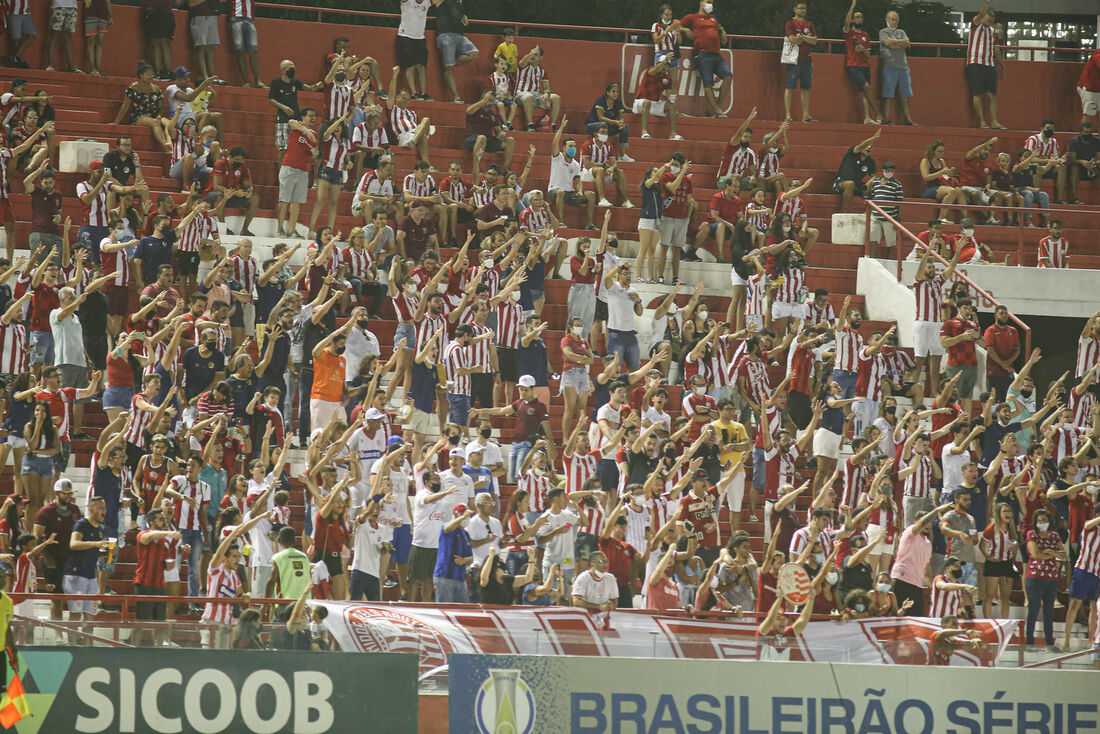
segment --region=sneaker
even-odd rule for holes
[[[74,434],[71,438],[75,440],[93,440],[92,437],[85,432],[81,431],[81,432]]]
[[[398,586],[398,582],[391,578],[387,578],[383,583],[384,588],[394,588]]]
[[[635,208],[635,205],[629,200],[625,200],[620,206],[623,208],[630,209]]]
[[[613,206],[611,202],[605,198],[602,198],[598,201],[597,206],[602,207],[611,207]]]
[[[663,276],[659,276],[658,278],[657,276],[655,283],[659,285],[664,285],[665,281]]]
[[[533,124],[529,123],[526,128],[527,133],[528,132],[536,132],[536,126]]]
[[[669,140],[678,141],[682,141],[684,140],[683,136],[677,134],[670,137]]]
[[[386,99],[387,97],[387,92],[384,90],[378,90],[375,94],[375,96],[382,99]]]
[[[694,252],[682,255],[681,260],[688,262],[702,262],[701,258]]]
[[[642,138],[640,139],[648,139],[651,137],[649,133],[648,132],[644,132],[640,137]]]
[[[750,522],[759,522],[759,518],[757,514],[753,513],[751,513],[748,518]]]
[[[197,615],[201,616],[204,611],[204,607],[196,604],[188,604],[188,612],[193,615]]]
[[[620,156],[618,160],[621,162],[632,163],[637,161],[625,153]]]

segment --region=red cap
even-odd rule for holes
[[[89,163],[88,167],[88,171],[101,169],[103,166],[103,162],[100,160],[96,160]]]
[[[458,516],[464,514],[468,509],[466,505],[460,503],[455,506],[453,512],[454,516]]]

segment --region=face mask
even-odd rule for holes
[[[851,328],[855,329],[859,329],[862,323],[861,319],[851,319],[850,324]]]
[[[566,148],[565,148],[564,152],[567,157],[575,157],[577,150],[575,147],[571,146]]]
[[[519,302],[521,295],[518,291],[513,291],[510,295],[512,301],[515,302]]]
[[[888,179],[892,179],[895,175],[895,171],[889,170],[891,171],[885,171],[883,174],[884,178]]]
[[[854,611],[862,613],[862,612],[866,611],[866,605],[861,603],[854,604]]]
[[[460,440],[460,435],[453,435],[448,437],[448,442],[452,445],[457,445]]]
[[[1052,136],[1053,134],[1053,130],[1049,130],[1045,129],[1042,132],[1043,137],[1047,137],[1048,138]]]
[[[705,310],[699,310],[697,313],[697,317],[705,321],[709,315],[709,311]]]
[[[479,430],[479,434],[482,438],[489,439],[492,434],[492,428],[483,428]]]
[[[205,341],[204,343],[207,349],[212,351],[217,348],[216,347],[217,342],[215,341]]]
[[[484,258],[481,263],[484,268],[488,269],[494,267],[494,260],[491,258]]]
[[[695,386],[693,389],[693,393],[697,396],[702,397],[705,393],[705,387]]]
[[[830,585],[834,585],[838,582],[839,578],[839,574],[834,571],[827,573],[826,580]]]
[[[970,237],[974,235],[974,230],[971,228],[965,228],[961,230],[961,234],[964,236]]]
[[[235,170],[240,169],[243,164],[242,162],[238,162],[234,161],[235,162],[231,162],[231,168]]]
[[[602,143],[607,141],[608,135],[605,133],[597,133],[595,137],[597,141]]]
[[[823,564],[826,556],[822,553],[817,553],[813,555],[815,563],[819,565]]]
[[[749,147],[751,143],[746,141],[741,141],[739,144],[742,149],[745,149]]]
[[[363,329],[367,329],[369,325],[369,320],[365,319],[361,319],[357,321],[359,327]]]
[[[711,3],[708,3],[704,4],[703,9],[706,14],[710,14],[713,10],[713,4]]]
[[[346,347],[335,347],[334,349],[334,353],[338,355],[342,355],[345,351]]]
[[[572,332],[576,337],[581,337],[583,330],[583,326],[572,327]]]
[[[674,166],[670,166],[670,172],[674,174],[678,174],[681,170],[681,166],[672,165]]]
[[[676,458],[676,454],[675,450],[665,450],[664,457],[668,459],[675,460]]]
[[[789,224],[785,224],[781,226],[784,233],[789,233],[793,227]]]
[[[1020,394],[1024,399],[1029,398],[1032,396],[1033,392],[1032,390],[1022,390],[1021,389]]]
[[[961,577],[962,573],[962,569],[954,569],[949,572],[950,576],[957,579]]]
[[[291,79],[295,79],[296,70],[293,66],[284,72],[286,76]]]
[[[886,414],[892,415],[896,414],[897,410],[897,406],[886,406],[884,410]]]
[[[447,291],[447,284],[443,283],[441,283],[437,285],[437,292],[441,294],[445,294]]]
[[[346,79],[346,73],[342,72],[338,72],[334,78],[336,82],[344,82]]]
[[[1036,523],[1036,529],[1041,532],[1046,532],[1049,527],[1049,523],[1045,522]]]
[[[545,470],[541,467],[537,467],[533,469],[533,471],[536,476],[542,476],[545,474]]]

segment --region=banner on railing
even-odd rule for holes
[[[762,662],[648,661],[530,656],[457,654],[451,658],[449,674],[449,712],[451,732],[538,734],[624,732],[737,732],[755,734],[798,732],[809,734],[871,732],[940,734],[954,732],[1031,732],[1051,734],[1092,731],[1100,726],[1095,684],[1089,672],[945,669],[840,664],[796,665]]]
[[[325,623],[344,651],[419,653],[422,674],[444,665],[453,653],[486,653],[646,658],[745,659],[878,663],[927,664],[929,642],[941,626],[934,619],[886,617],[846,622],[811,622],[801,636],[777,647],[758,638],[756,622],[660,615],[644,612],[619,611],[594,615],[574,607],[440,607],[319,601],[329,611]],[[994,666],[1020,622],[1013,620],[978,620],[964,625],[980,632],[984,644],[979,650],[959,650],[950,658],[953,666]]]
[[[416,659],[411,655],[372,655],[369,661],[337,653],[121,648],[22,648],[19,653],[20,672],[32,714],[13,727],[18,734],[129,732],[140,734],[171,732],[178,734],[318,734],[336,732],[416,734],[417,728]]]

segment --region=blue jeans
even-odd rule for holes
[[[1018,193],[1024,198],[1024,208],[1032,208],[1033,204],[1042,209],[1049,209],[1049,194],[1044,191],[1034,191],[1018,189]]]
[[[1046,644],[1050,645],[1054,644],[1054,605],[1059,582],[1053,579],[1025,578],[1025,591],[1028,602],[1027,607],[1028,611],[1025,630],[1026,636],[1026,644],[1035,645],[1035,637],[1034,632],[1041,606],[1043,614],[1043,631]]]
[[[310,433],[310,415],[309,408],[313,377],[313,366],[311,364],[299,366],[299,400],[298,435],[302,446],[307,445]]]
[[[609,329],[607,339],[608,353],[619,353],[621,362],[632,370],[636,370],[640,365],[640,354],[636,332],[629,332]]]
[[[381,601],[379,579],[375,576],[356,570],[352,570],[350,576],[350,590],[349,592],[351,601]]]
[[[188,591],[190,596],[199,596],[200,588],[200,567],[204,544],[202,531],[190,530],[181,530],[181,543],[191,546],[188,557]]]
[[[434,577],[435,597],[435,603],[469,603],[468,589],[465,580],[458,580],[441,577]]]
[[[522,576],[525,572],[528,561],[528,554],[524,551],[509,551],[505,561],[505,567],[506,573],[516,576]]]
[[[31,343],[34,347],[31,356],[31,364],[38,364],[53,365],[55,360],[55,347],[52,331],[35,331],[31,333]]]
[[[753,461],[753,469],[751,482],[751,486],[759,491],[766,491],[766,465],[765,452],[762,447],[753,447],[752,453]]]
[[[101,241],[109,236],[109,228],[107,227],[84,225],[79,228],[77,236],[78,242],[86,247],[90,262],[97,265],[101,263],[100,249],[99,249]]]
[[[533,445],[531,441],[522,441],[512,443],[510,455],[510,461],[508,469],[508,484],[515,483],[518,473],[518,471]]]
[[[596,475],[600,481],[601,487],[604,491],[613,496],[618,494],[619,471],[616,462],[611,459],[601,459],[597,462]]]
[[[832,373],[832,379],[838,383],[842,390],[844,399],[848,399],[853,398],[857,380],[858,373],[854,371],[844,370],[834,370]]]
[[[731,77],[732,73],[728,64],[719,52],[696,51],[694,55],[693,60],[704,86],[709,87],[713,85],[713,79],[715,75],[722,79]]]

